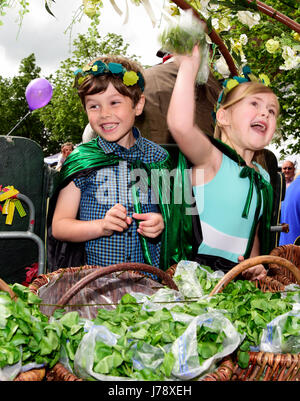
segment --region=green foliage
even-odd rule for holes
[[[51,367],[59,360],[60,352],[60,346],[61,326],[58,322],[48,323],[48,317],[42,314],[39,309],[40,299],[28,290],[29,289],[16,283],[12,288],[18,297],[16,301],[11,299],[7,292],[0,292],[0,368],[17,363],[21,360],[23,365],[33,362],[40,364],[47,364]]]
[[[271,80],[271,85],[278,97],[281,105],[281,117],[279,123],[278,133],[273,141],[278,147],[288,138],[294,138],[293,144],[289,145],[282,151],[282,155],[287,154],[299,153],[300,149],[298,116],[300,109],[300,72],[298,60],[300,48],[300,35],[279,21],[259,11],[257,1],[241,0],[191,0],[187,1],[207,22],[208,28],[214,28],[223,41],[230,52],[239,71],[244,63],[248,63],[255,74],[264,73],[268,75]],[[59,150],[59,144],[67,139],[77,143],[80,139],[82,131],[87,121],[78,99],[71,88],[72,76],[71,72],[89,60],[101,54],[114,53],[127,55],[127,47],[120,36],[110,34],[101,39],[97,27],[100,23],[101,9],[108,4],[109,0],[95,0],[89,1],[83,0],[81,5],[74,15],[68,30],[86,14],[91,18],[91,24],[87,35],[79,35],[74,42],[74,49],[72,57],[62,62],[60,68],[51,78],[54,88],[53,99],[49,106],[36,112],[27,120],[34,132],[29,134],[27,129],[26,136],[32,135],[35,139],[35,130],[42,132],[42,137],[39,141],[47,152],[54,152]],[[21,105],[23,99],[19,98],[20,104],[15,97],[15,91],[22,95],[14,86],[20,86],[26,82],[15,82],[11,91],[12,82],[4,79],[0,76],[0,105],[6,107],[5,112],[1,117],[1,133],[6,133],[24,114],[25,104]],[[296,0],[264,0],[264,4],[283,14],[296,22],[300,23],[300,9]],[[0,1],[0,18],[4,15],[7,8],[17,5],[20,26],[24,16],[29,10],[29,2],[25,0]],[[258,14],[259,18],[251,28],[245,22],[241,22],[238,13],[247,11]],[[214,63],[216,78],[223,78],[216,63],[221,54],[218,49],[214,49]],[[54,0],[45,0],[46,12],[53,15]],[[266,45],[270,39],[279,43],[278,48],[269,52]],[[175,15],[180,13],[180,9],[170,0],[170,14]],[[285,48],[291,49],[292,54],[287,57],[284,53]],[[131,0],[138,6],[144,4],[139,0]],[[37,120],[31,120],[36,115]],[[41,122],[37,124],[39,117]]]
[[[6,13],[5,11],[7,7],[11,7],[17,3],[18,9],[18,20],[19,28],[21,27],[24,17],[29,11],[29,1],[23,0],[17,0],[13,1],[1,0],[0,5],[0,17],[4,16]],[[3,23],[0,19],[0,26],[4,24]]]
[[[278,97],[281,107],[281,114],[279,122],[278,131],[274,141],[278,146],[290,137],[299,138],[300,134],[300,129],[297,117],[300,111],[300,71],[299,67],[291,70],[282,70],[281,67],[284,63],[282,56],[282,50],[283,46],[294,47],[299,50],[300,48],[300,43],[293,38],[293,32],[289,28],[277,21],[260,13],[261,19],[261,23],[252,27],[251,29],[235,20],[233,21],[235,28],[229,31],[231,40],[238,41],[241,34],[246,34],[248,37],[248,43],[243,47],[243,51],[248,62],[253,72],[257,75],[262,72],[266,73],[271,81],[271,86]],[[297,10],[278,1],[269,1],[269,5],[284,13],[289,15],[292,19],[299,21],[300,16],[299,7]],[[266,42],[270,39],[278,40],[280,44],[278,50],[273,53],[269,53],[266,48]],[[300,149],[300,143],[295,143],[285,150],[284,154],[299,153]]]
[[[4,78],[0,76],[0,106],[1,110],[0,119],[0,134],[5,135],[10,132],[12,128],[16,125],[18,121],[28,113],[28,105],[25,96],[25,90],[30,81],[40,76],[41,69],[35,65],[35,55],[32,54],[22,60],[19,69],[19,74],[11,79]],[[32,139],[39,143],[42,147],[46,146],[48,138],[43,125],[40,120],[36,111],[27,117],[12,135],[21,136]]]

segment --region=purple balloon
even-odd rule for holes
[[[42,78],[38,78],[31,81],[28,85],[25,92],[26,99],[29,106],[30,110],[33,110],[44,107],[48,104],[52,97],[53,90],[51,85],[48,80]]]

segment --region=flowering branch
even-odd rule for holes
[[[293,30],[298,33],[300,33],[300,24],[299,24],[285,15],[277,11],[276,10],[260,1],[257,1],[256,4],[257,4],[258,10],[271,17],[282,23]],[[246,0],[249,2],[247,3],[252,3],[253,0]]]

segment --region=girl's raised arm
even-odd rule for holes
[[[211,153],[215,148],[206,136],[195,123],[195,82],[200,63],[201,56],[198,46],[194,46],[192,55],[188,56],[175,56],[179,64],[179,68],[177,77],[170,103],[167,116],[167,121],[169,129],[178,145],[181,150],[194,166],[207,166],[212,156]]]

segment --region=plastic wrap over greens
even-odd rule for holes
[[[282,315],[278,316],[268,324],[266,328],[263,332],[260,347],[261,350],[266,352],[281,353],[300,353],[300,310],[295,310],[294,306],[294,310],[286,313]],[[297,306],[300,306],[298,303]]]
[[[172,54],[191,54],[193,47],[197,44],[199,45],[201,52],[202,59],[197,76],[197,83],[203,84],[207,81],[209,73],[209,65],[208,67],[209,53],[208,44],[206,39],[206,35],[204,31],[203,24],[193,16],[192,12],[189,10],[180,15],[178,19],[174,19],[173,23],[160,34],[159,40],[164,51],[166,51]]]

